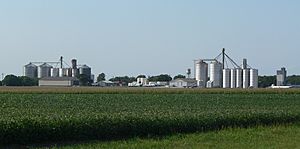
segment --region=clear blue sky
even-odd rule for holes
[[[22,66],[31,61],[57,61],[62,54],[67,62],[76,57],[81,64],[85,63],[92,67],[95,74],[104,72],[109,76],[127,75],[134,76],[139,74],[154,75],[162,73],[167,73],[173,75],[180,73],[184,74],[187,68],[193,68],[193,59],[200,58],[214,58],[224,46],[230,56],[241,64],[242,58],[247,58],[251,66],[259,69],[260,74],[275,74],[275,70],[283,66],[287,67],[289,74],[300,74],[300,65],[298,57],[300,56],[300,0],[250,0],[246,1],[234,0],[104,0],[0,0],[0,49],[1,53],[0,64],[0,73],[22,75]]]

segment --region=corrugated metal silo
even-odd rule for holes
[[[250,74],[250,70],[248,69],[243,69],[243,88],[249,88],[249,84]]]
[[[72,68],[66,68],[66,76],[68,77],[72,77]]]
[[[54,68],[52,66],[46,63],[43,64],[38,67],[38,78],[50,77],[51,75],[51,68]]]
[[[59,77],[59,68],[51,68],[51,77]]]
[[[236,70],[236,88],[242,88],[243,86],[243,70],[239,68],[237,69]]]
[[[223,88],[230,88],[231,80],[230,82],[231,77],[230,72],[231,74],[231,70],[229,69],[223,69]]]
[[[200,87],[206,87],[206,83],[208,79],[208,64],[206,63],[202,60],[201,60],[197,62],[196,63],[195,77],[197,81],[201,81],[205,83]]]
[[[38,74],[38,67],[35,65],[31,63],[30,63],[24,66],[24,76],[26,76],[32,78],[37,78]]]
[[[72,77],[77,77],[79,74],[79,69],[72,69]]]
[[[59,68],[59,77],[66,77],[67,75],[67,69],[65,68]]]
[[[219,62],[215,61],[211,63],[210,64],[210,80],[212,83],[212,87],[221,87],[222,79],[222,64]]]
[[[237,75],[237,70],[235,69],[231,69],[231,81],[230,79],[231,83],[231,86],[230,84],[231,88],[236,88],[236,81],[237,77],[236,73]]]
[[[88,76],[89,77],[91,77],[91,68],[89,66],[85,65],[84,65],[79,68],[79,72],[80,74],[84,74]]]
[[[250,87],[254,88],[258,88],[258,70],[256,69],[250,69]]]

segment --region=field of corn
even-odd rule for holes
[[[300,90],[228,90],[216,89],[210,90],[188,89],[139,89],[117,88],[104,89],[94,88],[0,88],[0,144],[25,144],[51,142],[91,140],[100,140],[121,139],[139,136],[160,136],[179,133],[200,132],[212,130],[217,130],[230,127],[249,127],[259,125],[267,125],[282,124],[300,122]]]

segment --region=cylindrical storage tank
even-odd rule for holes
[[[72,69],[72,77],[77,77],[79,74],[79,69]]]
[[[236,88],[242,88],[243,86],[243,70],[239,68],[237,69],[236,70]]]
[[[231,69],[231,79],[230,77],[231,85],[230,84],[231,88],[236,88],[236,84],[237,74],[236,76],[237,70],[235,69]]]
[[[208,79],[208,64],[201,60],[197,62],[196,61],[196,66],[195,77],[197,81],[200,81],[205,82],[204,85],[200,86],[201,87],[206,87],[206,83]]]
[[[59,68],[51,68],[51,77],[59,77]]]
[[[31,63],[30,63],[24,66],[24,76],[26,76],[32,78],[37,78],[38,74],[38,67],[35,65]]]
[[[248,69],[243,69],[243,88],[249,88],[249,82],[250,76],[249,78],[250,74],[250,70]]]
[[[67,75],[67,69],[65,68],[59,68],[59,77],[66,77]]]
[[[46,63],[43,64],[38,67],[38,78],[43,78],[52,76],[51,75],[51,70],[52,66]]]
[[[231,74],[231,70],[229,69],[223,69],[223,88],[230,88],[231,80],[230,82],[231,77],[230,72]]]
[[[250,87],[254,88],[258,88],[258,70],[256,69],[250,69]]]
[[[76,59],[72,59],[71,64],[72,62],[72,69],[77,69],[77,60]]]
[[[210,80],[212,83],[212,87],[221,87],[222,79],[222,64],[216,61],[215,61],[211,63],[210,64]]]
[[[68,77],[72,77],[72,68],[66,68],[66,76]]]
[[[79,72],[80,74],[84,74],[88,76],[90,79],[91,73],[91,68],[89,66],[85,65],[84,65],[79,68]]]

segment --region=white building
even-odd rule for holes
[[[198,87],[197,86],[197,81],[194,79],[178,78],[180,79],[173,80],[169,83],[170,87],[186,88]]]
[[[41,78],[39,81],[39,86],[70,86],[79,85],[79,80],[77,78],[71,77],[47,77],[45,78]]]

